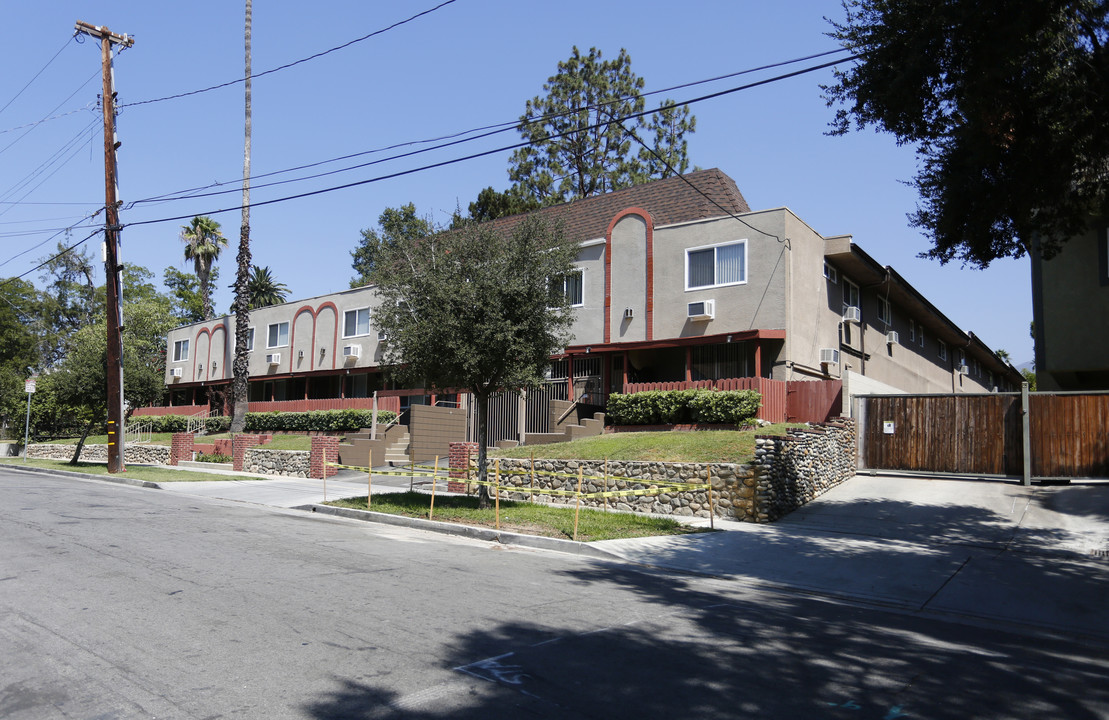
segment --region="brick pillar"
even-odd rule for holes
[[[232,443],[233,470],[242,472],[244,463],[245,453],[246,449],[258,445],[260,441],[259,435],[241,433],[233,436]]]
[[[449,447],[449,477],[453,480],[448,480],[448,492],[463,493],[467,490],[465,482],[457,481],[452,479],[463,479],[467,476],[467,470],[471,460],[477,459],[478,443],[474,442],[450,442]]]
[[[184,433],[174,433],[171,438],[171,450],[169,460],[169,465],[176,466],[181,461],[191,461],[194,447],[194,433],[182,432]]]
[[[341,438],[337,436],[313,436],[311,440],[310,463],[310,477],[320,479],[333,476],[338,473],[338,468],[327,466],[326,462],[338,462],[338,451]]]

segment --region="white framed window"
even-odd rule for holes
[[[958,356],[958,361],[957,365],[960,367],[967,366],[965,351],[960,348]]]
[[[253,351],[254,347],[255,337],[255,327],[250,327],[247,334],[246,349],[248,352]]]
[[[938,357],[942,360],[947,360],[947,348],[946,343],[942,341],[938,341]]]
[[[747,282],[746,268],[747,262],[747,240],[740,240],[734,242],[691,248],[686,251],[686,291],[690,290],[723,286],[743,284]]]
[[[267,349],[287,346],[289,341],[289,322],[283,322],[268,325],[267,345]]]
[[[833,284],[838,283],[838,273],[835,267],[831,266],[826,260],[824,263],[824,277]]]
[[[569,304],[573,307],[580,307],[584,305],[584,292],[583,271],[579,269],[572,272],[563,279],[563,292]]]
[[[359,309],[349,310],[344,313],[344,318],[343,337],[345,338],[370,335],[370,315],[369,308],[361,308]]]
[[[918,336],[917,340],[920,348],[923,349],[925,344],[924,335],[924,330],[923,325],[919,325],[918,330]]]
[[[914,320],[910,319],[909,322],[909,339],[910,343],[915,342],[916,340],[916,324]]]
[[[189,344],[191,342],[187,339],[175,341],[174,345],[173,362],[181,362],[189,360]]]
[[[877,316],[878,320],[888,326],[892,324],[892,315],[890,305],[887,299],[882,297],[877,297]]]
[[[860,307],[860,300],[859,287],[845,276],[843,279],[843,300],[844,310],[848,307]]]

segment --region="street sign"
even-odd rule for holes
[[[36,383],[37,377],[33,377],[25,380],[25,392],[29,394],[36,392]]]

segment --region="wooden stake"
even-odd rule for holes
[[[368,467],[367,470],[368,479],[367,484],[367,509],[369,509],[371,504],[372,492],[372,467]],[[367,463],[372,466],[372,461]]]
[[[608,460],[606,456],[604,463],[604,470],[603,491],[602,489],[603,497],[603,509],[607,514],[607,491],[608,469]]]
[[[579,463],[578,481],[576,499],[575,518],[573,539],[576,543],[578,534],[578,525],[580,510],[581,493],[583,474],[583,469]]]
[[[710,529],[714,529],[714,518],[715,514],[711,480],[712,479],[711,470],[711,465],[707,473],[708,485],[708,496],[710,508]]]
[[[435,495],[438,473],[439,456],[435,456],[435,461],[432,479],[431,498],[429,512],[429,520],[433,519]]]
[[[530,472],[531,492],[529,498],[529,502],[534,503],[535,474],[534,463],[534,449],[531,453],[530,464]]]
[[[499,518],[499,500],[500,478],[499,458],[497,458],[495,462],[495,520],[496,528],[499,532],[500,527]]]

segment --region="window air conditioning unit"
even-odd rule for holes
[[[170,376],[173,378],[181,378],[183,375],[183,368],[179,367],[175,367],[170,369]]]
[[[968,366],[965,364],[957,366],[957,370],[959,374],[966,375],[969,373]]]
[[[838,349],[830,348],[820,348],[820,363],[825,364],[838,365],[840,361],[840,352]]]
[[[687,303],[687,318],[690,320],[699,321],[712,320],[714,317],[714,300],[709,300]]]
[[[383,342],[387,340],[387,335],[385,331],[379,331],[377,337],[377,338],[379,342]]]
[[[861,323],[861,311],[859,307],[855,306],[850,306],[844,309],[842,320],[845,322]]]
[[[281,353],[274,353],[272,354],[266,354],[266,360],[267,364],[272,365],[276,365],[280,364],[281,360]]]
[[[343,355],[345,359],[360,357],[361,351],[361,345],[353,344],[343,346]]]
[[[623,319],[632,319],[634,316],[634,310],[630,307],[626,307],[623,312]]]
[[[899,344],[899,334],[895,331],[888,331],[886,337],[886,343],[893,345]]]

